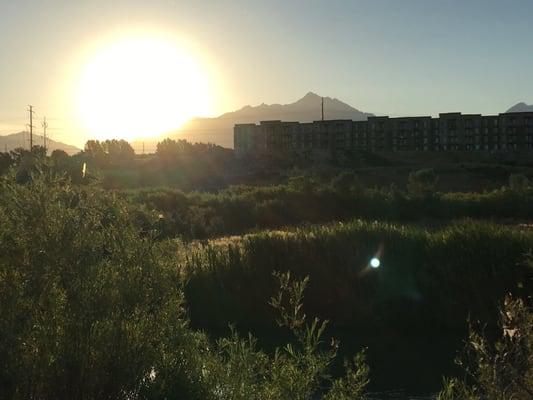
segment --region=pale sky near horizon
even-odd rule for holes
[[[81,69],[95,47],[118,36],[141,32],[170,36],[183,43],[209,72],[211,81],[216,83],[209,115],[214,116],[249,104],[293,102],[310,91],[326,96],[335,97],[363,111],[395,116],[408,115],[436,115],[440,112],[455,111],[489,114],[502,112],[519,101],[533,102],[533,0],[447,0],[255,1],[110,0],[15,0],[0,0],[0,134],[22,131],[27,121],[26,105],[32,103],[36,108],[37,123],[46,114],[53,139],[80,145],[89,135],[76,125],[76,112],[72,100]]]

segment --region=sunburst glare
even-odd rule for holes
[[[91,136],[98,139],[117,138],[131,140],[137,137],[156,135],[178,128],[191,117],[210,113],[211,99],[207,74],[202,67],[186,50],[175,43],[157,38],[138,38],[134,37],[117,41],[101,49],[84,68],[78,93],[78,102],[81,121]]]

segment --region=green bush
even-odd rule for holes
[[[166,235],[188,239],[203,239],[216,236],[241,234],[253,230],[272,229],[295,225],[323,223],[355,218],[399,222],[420,222],[435,221],[442,225],[452,219],[470,218],[481,219],[528,219],[533,213],[533,191],[528,188],[520,191],[503,189],[485,193],[444,193],[437,196],[433,186],[422,183],[414,185],[408,194],[393,186],[387,189],[362,189],[353,175],[343,174],[334,178],[330,185],[302,176],[294,178],[286,185],[256,187],[250,186],[231,187],[216,193],[186,193],[173,189],[154,189],[125,192],[131,202],[146,206],[162,214]]]
[[[182,290],[183,271],[178,268],[175,243],[155,240],[156,234],[149,229],[156,221],[140,221],[137,210],[118,198],[93,187],[77,188],[64,181],[33,175],[24,186],[6,177],[0,183],[0,359],[0,399],[208,399],[218,400],[251,399],[264,400],[326,398],[360,398],[368,380],[368,368],[361,353],[347,367],[345,376],[334,381],[329,372],[337,353],[337,344],[327,346],[321,342],[326,322],[307,319],[302,310],[302,299],[307,280],[293,280],[289,274],[278,274],[279,294],[270,302],[277,310],[283,327],[294,333],[296,342],[268,354],[258,349],[252,336],[245,339],[234,333],[213,343],[205,334],[190,329],[185,313]]]
[[[148,232],[143,238],[131,217],[127,205],[99,191],[83,191],[75,189],[63,182],[39,179],[25,186],[3,181],[0,190],[0,320],[0,358],[2,362],[0,385],[7,398],[115,398],[135,395],[152,367],[167,349],[167,337],[174,335],[183,327],[182,295],[178,275],[164,243],[155,243]]]

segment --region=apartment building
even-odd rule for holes
[[[386,116],[369,117],[367,121],[336,120],[316,121],[309,123],[274,121],[263,121],[258,124],[237,124],[234,128],[234,147],[238,155],[268,152],[307,153],[326,155],[348,150],[354,150],[376,152],[429,152],[434,151],[443,152],[464,151],[482,152],[533,151],[533,112],[500,114],[493,116],[483,116],[479,114],[465,114],[457,113],[441,113],[437,119],[429,116],[390,118]]]

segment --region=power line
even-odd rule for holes
[[[33,127],[34,129],[33,122],[33,116],[34,114],[33,107],[32,105],[28,105],[29,109],[28,109],[30,121],[29,127],[30,133],[29,131],[30,138],[29,136],[30,144],[30,151],[32,151],[33,147]]]
[[[47,132],[48,124],[45,116],[42,123],[43,131],[43,142],[45,153],[46,155],[47,151]]]

